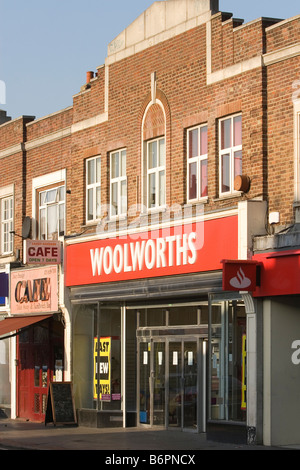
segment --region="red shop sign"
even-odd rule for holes
[[[296,295],[300,294],[300,250],[287,250],[285,251],[271,252],[254,255],[254,259],[263,265],[261,272],[261,286],[257,288],[254,294],[255,297],[275,296]]]
[[[260,265],[257,261],[249,260],[223,260],[223,291],[248,291],[252,292],[256,290],[256,288],[259,283],[259,273],[258,269]]]
[[[236,216],[222,218],[188,224],[112,238],[107,238],[66,245],[66,285],[71,286],[156,277],[217,270],[222,270],[221,260],[225,257],[236,257],[238,249],[238,222]]]

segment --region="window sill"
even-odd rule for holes
[[[204,197],[199,199],[189,200],[187,201],[186,206],[193,206],[197,205],[206,204],[208,203],[208,197]]]
[[[99,218],[100,219],[96,219],[88,221],[81,225],[82,228],[86,228],[94,226],[96,226],[104,221],[106,223],[118,221],[122,220],[127,219],[127,214],[123,214],[125,215],[115,216],[111,216],[107,215]]]
[[[81,226],[81,228],[87,228],[95,226],[96,226],[103,220],[101,218],[94,220],[86,221],[84,225],[83,223]]]
[[[111,217],[107,218],[107,223],[113,222],[126,220],[127,218],[127,214],[122,214],[124,215],[109,216]]]
[[[223,201],[223,200],[239,198],[240,197],[244,194],[238,190],[237,192],[225,194],[224,195],[220,195],[218,198],[214,198],[213,201],[214,202]]]
[[[0,263],[3,264],[8,264],[16,261],[16,256],[12,253],[10,254],[0,254]]]
[[[168,208],[167,207],[166,205],[163,206],[151,208],[147,208],[145,211],[141,212],[141,215],[146,215],[160,213],[166,212]]]

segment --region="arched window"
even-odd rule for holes
[[[147,210],[164,208],[166,203],[166,121],[164,109],[162,103],[157,99],[155,103],[151,102],[146,109],[144,116],[142,129],[143,149],[143,203]]]

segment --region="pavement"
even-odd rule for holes
[[[195,463],[195,459],[199,459],[199,451],[206,450],[283,450],[283,448],[276,447],[256,446],[211,441],[207,440],[206,435],[178,431],[174,430],[134,428],[110,428],[103,429],[80,426],[59,425],[38,423],[16,419],[0,419],[0,450],[66,450],[73,451],[78,450],[101,451],[101,459],[109,459],[103,463],[118,464],[123,462],[115,460],[125,455],[130,456],[138,455],[142,462],[149,460],[151,455],[152,461],[147,463],[155,463],[156,458],[161,457],[157,464],[177,463],[176,456],[183,455],[186,460],[181,462],[182,464]],[[168,456],[168,462],[163,455],[173,456],[174,462]]]

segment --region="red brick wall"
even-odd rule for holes
[[[54,133],[66,128],[72,124],[73,120],[73,108],[66,108],[68,109],[57,112],[33,122],[26,126],[27,137],[27,141],[31,141],[35,139],[41,138],[52,133]]]
[[[280,211],[280,225],[291,225],[294,221],[294,214],[293,205],[295,201],[294,186],[294,145],[294,130],[293,83],[300,79],[300,57],[298,56],[268,66],[267,70],[268,78],[267,94],[268,98],[268,124],[267,131],[268,153],[268,189],[269,211]],[[267,29],[266,41],[268,53],[277,51],[300,42],[300,16]]]
[[[10,121],[0,126],[0,151],[4,150],[24,142],[25,138],[26,128],[26,123],[31,121],[35,117],[22,117],[17,119]]]
[[[300,34],[300,16],[298,16],[293,18],[288,21],[284,21],[280,24],[273,28],[270,28],[267,32],[267,52],[272,52],[292,45],[299,42]]]
[[[24,199],[23,172],[24,169],[23,164],[23,153],[18,151],[15,155],[0,159],[1,167],[1,188],[12,185],[14,185],[14,196],[15,194],[14,203],[14,229],[17,235],[22,235],[22,225],[23,217],[25,214]],[[14,249],[22,250],[22,239],[18,236],[14,236]],[[5,256],[0,255],[0,264],[5,261]]]
[[[26,137],[26,123],[31,121],[33,117],[23,117],[8,122],[0,126],[0,152],[6,150],[7,150],[8,154],[0,159],[1,168],[0,187],[2,188],[13,185],[14,187],[14,229],[16,234],[21,235],[22,233],[22,225],[23,219],[26,214],[25,200],[26,194],[26,184],[25,180],[26,164],[25,155],[21,147]],[[14,249],[22,250],[22,239],[16,235],[14,238]],[[6,256],[0,256],[0,263],[5,261]]]
[[[202,25],[109,66],[109,78],[108,121],[71,134],[72,125],[105,113],[105,67],[99,68],[97,77],[73,97],[73,106],[27,125],[25,137],[22,121],[16,120],[0,127],[0,151],[26,139],[29,145],[58,131],[69,129],[69,135],[27,150],[26,158],[26,215],[32,215],[32,179],[59,169],[67,169],[67,189],[71,191],[67,196],[67,234],[80,233],[87,229],[85,218],[85,159],[97,155],[102,155],[102,204],[109,204],[109,152],[126,147],[127,155],[128,207],[141,202],[142,162],[142,124],[145,111],[151,100],[151,73],[156,72],[157,99],[161,101],[165,110],[167,179],[166,201],[169,206],[187,203],[186,192],[186,132],[188,127],[208,123],[208,198],[204,210],[209,211],[237,207],[238,201],[243,199],[260,198],[268,199],[270,210],[280,210],[284,224],[293,222],[293,137],[293,108],[291,100],[292,82],[300,78],[300,61],[298,57],[266,67],[261,67],[207,86],[206,37],[206,26]],[[265,31],[270,22],[261,19],[239,28],[239,20],[229,20],[228,15],[216,14],[212,20],[212,72],[273,50],[299,41],[299,19]],[[228,198],[219,198],[218,119],[241,111],[243,120],[243,173],[251,178],[251,188],[248,194]],[[15,160],[22,155],[1,160],[6,175],[1,186],[10,181],[21,181]],[[16,217],[21,213],[18,207]],[[159,117],[159,130],[162,123]]]
[[[296,58],[284,61],[284,67],[281,62],[268,67],[268,166],[268,181],[269,207],[270,211],[280,211],[280,224],[289,224],[293,223],[294,181],[294,134],[293,105],[292,96],[293,92],[292,83],[300,78],[300,62],[299,57]]]

